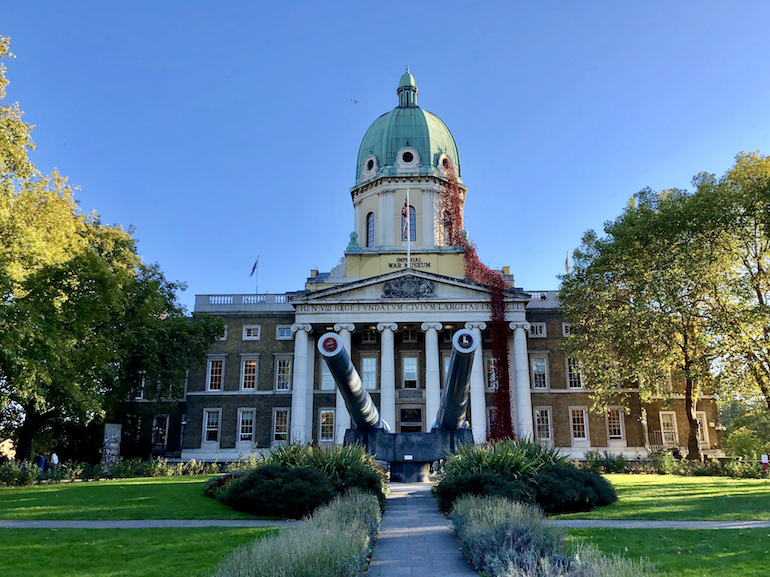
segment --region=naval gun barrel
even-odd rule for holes
[[[459,430],[465,426],[470,386],[470,379],[474,353],[478,346],[478,339],[473,332],[464,329],[456,332],[452,339],[452,347],[446,379],[446,384],[441,399],[434,427],[451,432]]]
[[[352,422],[358,430],[365,433],[380,429],[389,430],[389,426],[382,420],[378,411],[368,392],[364,389],[360,377],[343,345],[342,339],[335,333],[326,333],[318,340],[318,349],[325,360],[349,411]]]

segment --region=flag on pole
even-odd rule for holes
[[[565,268],[566,274],[570,274],[571,270],[569,256],[569,252],[566,253]]]
[[[259,263],[259,255],[258,257],[254,264],[250,275],[249,275],[250,277],[253,276],[258,267]]]
[[[406,241],[410,239],[410,214],[408,202],[408,190],[406,195],[404,205],[402,209],[402,240]]]

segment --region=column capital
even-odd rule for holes
[[[520,328],[527,332],[529,331],[530,327],[530,323],[526,321],[514,321],[509,323],[509,328],[513,331]]]
[[[352,332],[355,330],[355,325],[351,323],[339,323],[341,324],[336,324],[334,325],[334,329],[337,333],[338,332],[345,330]]]
[[[293,334],[299,331],[304,331],[309,334],[312,330],[312,325],[308,324],[305,324],[299,323],[297,324],[292,324],[291,329]]]
[[[397,323],[380,323],[376,325],[379,332],[385,331],[384,330],[388,329],[394,332],[396,331],[398,327]]]
[[[435,323],[425,322],[421,324],[421,329],[424,333],[431,329],[438,331],[442,330],[443,326],[441,323]]]
[[[465,328],[469,330],[477,329],[482,330],[480,331],[486,330],[487,326],[486,322],[480,321],[475,321],[471,322],[466,322],[465,324]]]

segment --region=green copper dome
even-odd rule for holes
[[[399,106],[376,119],[366,132],[359,149],[356,173],[356,186],[380,176],[395,175],[426,175],[443,176],[443,165],[445,160],[453,165],[459,180],[461,176],[459,155],[454,138],[442,120],[433,114],[422,109],[416,103],[417,88],[414,78],[407,67],[406,73],[401,77],[397,92],[399,96]],[[413,150],[417,153],[416,159]]]

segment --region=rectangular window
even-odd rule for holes
[[[535,427],[536,439],[541,443],[545,442],[550,443],[552,439],[551,424],[551,411],[550,407],[537,407],[534,412],[535,420]]]
[[[537,389],[547,389],[549,385],[548,379],[547,362],[547,357],[531,357],[531,370],[532,388]]]
[[[153,450],[165,450],[167,446],[169,421],[169,415],[156,415],[153,419],[153,423],[152,440]]]
[[[292,368],[292,359],[284,357],[276,358],[275,367],[275,390],[291,390]]]
[[[335,409],[321,409],[319,417],[319,442],[334,442],[335,426]]]
[[[143,400],[144,398],[145,385],[146,379],[146,375],[144,371],[141,371],[141,377],[139,387],[135,394],[135,400]]]
[[[221,341],[227,341],[227,333],[228,327],[226,324],[223,328],[223,332],[220,336],[218,340]]]
[[[367,343],[369,344],[377,342],[377,331],[373,329],[364,329],[362,335],[362,343]]]
[[[324,359],[321,359],[321,390],[330,391],[334,391],[336,386],[334,379],[328,365]]]
[[[276,327],[276,340],[291,340],[292,336],[291,325],[280,325]]]
[[[705,412],[697,412],[696,415],[697,420],[698,436],[698,441],[701,448],[705,447],[709,447],[708,426]]]
[[[496,416],[496,411],[497,411],[496,407],[487,407],[487,438],[490,438],[495,422]]]
[[[242,390],[256,390],[258,369],[258,359],[242,359],[242,365],[241,376],[242,374],[241,387]]]
[[[672,411],[661,411],[659,414],[660,419],[662,440],[665,449],[676,448],[679,446],[678,439],[678,433],[676,419],[676,413]]]
[[[290,410],[287,408],[275,408],[273,414],[273,443],[277,444],[289,442],[289,418]]]
[[[496,370],[495,359],[492,357],[485,357],[486,379],[486,384],[488,389],[497,390],[498,382]]]
[[[571,333],[571,327],[570,323],[562,323],[562,332],[564,337],[569,337]]]
[[[530,323],[529,334],[529,338],[543,338],[543,339],[547,337],[546,327],[546,323],[542,322],[538,322],[534,323]]]
[[[403,343],[417,343],[417,329],[404,329],[403,334]]]
[[[567,358],[567,372],[568,388],[583,388],[583,379],[582,368],[580,363],[577,359]]]
[[[377,361],[376,357],[362,357],[361,362],[362,367],[361,375],[364,388],[370,390],[375,390],[378,388],[377,377]]]
[[[417,357],[403,357],[403,388],[408,389],[415,389],[418,387],[417,374]]]
[[[221,409],[204,409],[204,442],[219,442]]]
[[[244,442],[254,442],[254,431],[255,409],[240,409],[239,441]]]
[[[207,390],[212,391],[222,391],[224,368],[224,359],[209,359],[207,375]]]
[[[587,424],[587,419],[586,410],[583,408],[570,408],[571,427],[572,439],[585,441],[588,437]]]
[[[245,325],[243,328],[242,340],[260,340],[261,329],[260,325]]]
[[[624,438],[623,423],[623,410],[619,407],[608,407],[606,416],[608,439],[613,440],[621,440]]]

